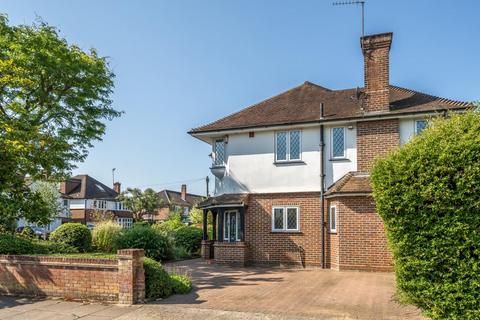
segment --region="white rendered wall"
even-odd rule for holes
[[[423,120],[426,118],[416,117],[415,118],[401,119],[400,120],[399,126],[400,140],[400,144],[402,145],[408,142],[415,134],[415,121],[418,120]]]
[[[248,133],[235,134],[229,135],[226,147],[226,155],[227,161],[225,178],[221,179],[215,179],[215,194],[232,193],[266,193],[320,191],[320,157],[319,148],[320,138],[319,127],[302,128],[302,163],[288,163],[276,164],[274,156],[274,131],[265,131],[255,132],[254,138],[250,138]],[[325,127],[325,160],[326,188],[348,172],[356,170],[356,128],[346,129],[346,159],[330,161],[330,127]]]

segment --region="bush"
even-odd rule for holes
[[[447,119],[435,119],[427,129],[397,151],[393,152],[385,159],[377,161],[372,172],[372,180],[377,210],[384,220],[390,245],[394,255],[397,283],[401,297],[423,309],[427,315],[434,319],[480,319],[480,286],[480,135],[480,113],[470,111],[463,114],[453,114]]]
[[[66,223],[61,225],[55,230],[51,233],[50,238],[51,241],[65,244],[77,248],[81,252],[85,252],[90,250],[91,246],[92,238],[90,230],[84,225],[79,223]]]
[[[26,225],[20,233],[21,236],[27,238],[33,238],[35,237],[35,233],[31,227]]]
[[[115,243],[120,235],[122,231],[122,227],[118,224],[112,221],[107,221],[96,224],[92,231],[92,242],[95,248],[100,251],[105,252],[113,252]]]
[[[140,226],[136,226],[123,232],[116,240],[115,245],[115,249],[136,248],[140,248],[145,250],[145,256],[149,257],[156,260],[165,260],[171,257],[171,253],[172,249],[171,244],[167,237],[151,227]]]
[[[174,274],[170,276],[171,286],[172,284],[172,290],[174,294],[185,294],[189,293],[192,289],[192,285],[191,281],[187,276],[183,275]]]
[[[191,256],[189,251],[185,248],[180,246],[176,246],[176,244],[173,248],[172,259],[177,260],[185,259],[190,257]]]
[[[200,248],[202,239],[203,231],[199,228],[192,226],[182,226],[175,231],[175,245],[184,248],[188,251],[190,255],[197,252]]]
[[[61,243],[57,243],[49,241],[31,239],[23,237],[16,236],[11,234],[0,234],[0,254],[22,255],[35,254],[69,253],[76,253],[79,251],[75,248]]]
[[[169,297],[172,293],[172,283],[169,275],[164,269],[160,263],[149,258],[144,258],[145,286],[145,292],[146,298],[151,299],[155,299]]]

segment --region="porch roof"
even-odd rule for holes
[[[337,196],[367,195],[370,195],[372,191],[369,174],[365,172],[349,172],[341,178],[328,188],[328,190],[325,194],[326,198]]]
[[[248,194],[223,194],[218,196],[209,198],[199,203],[197,207],[204,209],[222,207],[242,207],[246,205],[248,198]]]

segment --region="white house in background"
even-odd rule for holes
[[[108,214],[113,214],[115,221],[125,228],[130,228],[133,223],[133,216],[131,211],[125,207],[121,202],[116,199],[121,191],[121,185],[118,181],[114,183],[113,189],[93,178],[87,175],[78,175],[66,180],[61,183],[60,191],[65,206],[68,207],[71,215],[71,221],[78,222],[85,224],[92,229],[95,223],[94,218],[95,213]]]

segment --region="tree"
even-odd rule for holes
[[[377,161],[372,172],[372,182],[377,211],[384,220],[390,245],[394,256],[397,286],[401,297],[424,310],[427,315],[434,319],[479,319],[480,281],[480,113],[469,111],[462,114],[452,114],[444,118],[434,119],[428,128],[410,142],[381,160]]]
[[[87,52],[61,38],[57,29],[41,21],[31,25],[10,26],[6,17],[0,14],[0,156],[2,162],[0,172],[0,223],[6,223],[24,217],[31,221],[43,219],[42,214],[46,211],[41,208],[40,196],[25,185],[25,179],[55,181],[65,177],[75,164],[84,160],[94,140],[100,140],[105,131],[105,122],[122,114],[111,107],[114,75],[110,69],[106,58],[100,57],[93,48]]]
[[[160,206],[162,202],[161,201],[157,194],[153,189],[149,188],[142,192],[139,188],[127,188],[127,190],[123,192],[118,196],[118,200],[122,202],[126,207],[132,211],[135,221],[142,221],[144,215],[149,214],[155,214],[157,210]]]
[[[58,184],[44,181],[36,181],[30,185],[30,189],[35,193],[39,195],[40,198],[44,204],[45,213],[36,219],[36,221],[28,221],[35,223],[39,225],[46,225],[52,222],[52,220],[65,210],[63,206]]]

